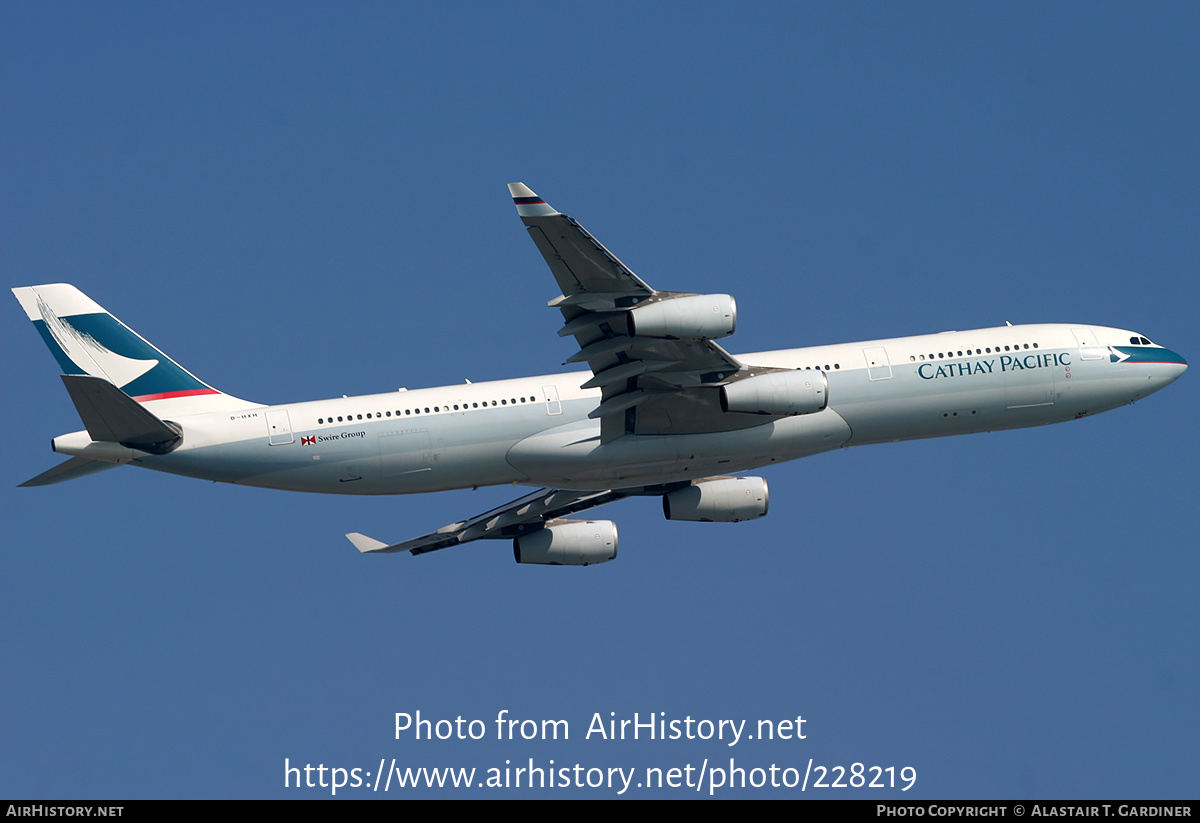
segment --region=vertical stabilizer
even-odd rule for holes
[[[12,289],[14,294],[66,375],[87,375],[105,380],[139,403],[152,404],[156,415],[181,415],[250,407],[258,405],[227,395],[198,379],[71,284],[52,284]]]

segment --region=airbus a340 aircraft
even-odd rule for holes
[[[661,496],[667,519],[736,522],[767,514],[768,488],[763,478],[728,475],[841,447],[1042,425],[1076,419],[1136,401],[1175,381],[1187,368],[1184,358],[1132,331],[1085,325],[1022,325],[732,356],[714,341],[735,331],[737,306],[730,295],[656,291],[571,218],[556,211],[521,182],[508,186],[520,216],[563,292],[549,303],[565,318],[559,336],[574,336],[580,348],[568,362],[587,362],[589,371],[271,406],[230,397],[193,376],[74,287],[62,284],[16,288],[13,292],[62,367],[64,383],[87,429],[54,438],[53,449],[72,458],[22,485],[47,485],[124,464],[215,481],[298,491],[350,494],[405,494],[509,483],[547,486],[505,505],[414,539],[392,545],[355,533],[346,536],[362,552],[429,552],[483,538],[510,538],[519,563],[586,565],[612,560],[617,554],[617,530],[613,522],[565,519],[570,515],[629,496]]]

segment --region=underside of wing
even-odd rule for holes
[[[346,534],[353,545],[362,553],[392,553],[408,551],[415,556],[481,539],[512,539],[518,562],[557,565],[589,565],[613,559],[616,554],[616,527],[609,521],[585,521],[563,519],[570,515],[634,495],[663,492],[657,489],[642,489],[575,491],[551,489],[540,489],[504,505],[469,519],[448,525],[432,533],[410,540],[390,545],[358,533]]]
[[[763,478],[717,476],[690,481],[608,490],[577,491],[543,488],[475,517],[448,525],[429,534],[392,545],[356,532],[345,535],[362,554],[409,552],[415,556],[483,539],[512,539],[516,562],[549,565],[591,565],[615,559],[617,548],[616,524],[605,520],[572,520],[565,517],[627,497],[640,496],[662,496],[664,514],[668,520],[715,522],[736,522],[766,516],[769,496]]]
[[[544,527],[548,521],[599,506],[629,496],[630,492],[617,492],[609,490],[575,491],[540,489],[502,506],[466,520],[451,524],[421,537],[391,545],[376,541],[361,535],[347,535],[360,551],[390,553],[407,551],[417,555],[462,544],[479,539],[511,539]]]
[[[732,296],[655,291],[572,218],[553,209],[522,182],[508,185],[519,214],[563,293],[548,304],[560,310],[565,320],[559,336],[575,336],[580,348],[567,362],[587,362],[594,375],[581,387],[601,389],[601,402],[589,416],[600,419],[602,443],[628,434],[685,434],[734,430],[763,424],[761,417],[725,413],[718,393],[723,385],[771,370],[748,369],[713,340],[732,334],[736,326],[736,306]]]

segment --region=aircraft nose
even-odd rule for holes
[[[1180,376],[1187,370],[1188,365],[1185,359],[1180,355],[1170,350],[1164,349],[1164,354],[1168,364],[1171,368],[1171,380],[1177,379]]]
[[[1132,402],[1155,393],[1176,380],[1187,370],[1187,364],[1183,357],[1168,349],[1158,347],[1150,348],[1132,349],[1134,353],[1125,362],[1132,361],[1141,372],[1141,377],[1135,380],[1136,389],[1131,401]],[[1123,353],[1131,350],[1123,348]]]
[[[1159,387],[1164,386],[1176,380],[1187,370],[1188,364],[1182,356],[1171,350],[1163,348],[1155,352],[1154,362],[1160,383]]]

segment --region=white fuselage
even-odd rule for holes
[[[182,445],[167,455],[153,456],[114,444],[93,442],[85,431],[55,438],[57,452],[218,481],[298,491],[356,494],[401,494],[510,483],[551,486],[562,489],[615,489],[729,474],[847,446],[1043,425],[1073,419],[1128,404],[1169,384],[1187,368],[1182,359],[1162,347],[1130,343],[1137,333],[1102,327],[1045,324],[1003,327],[739,355],[750,366],[822,370],[828,376],[828,406],[820,412],[789,417],[762,417],[763,424],[720,433],[676,435],[629,435],[601,445],[599,421],[587,418],[600,402],[600,390],[579,388],[591,375],[587,371],[172,417],[168,400],[152,410],[183,429]]]

